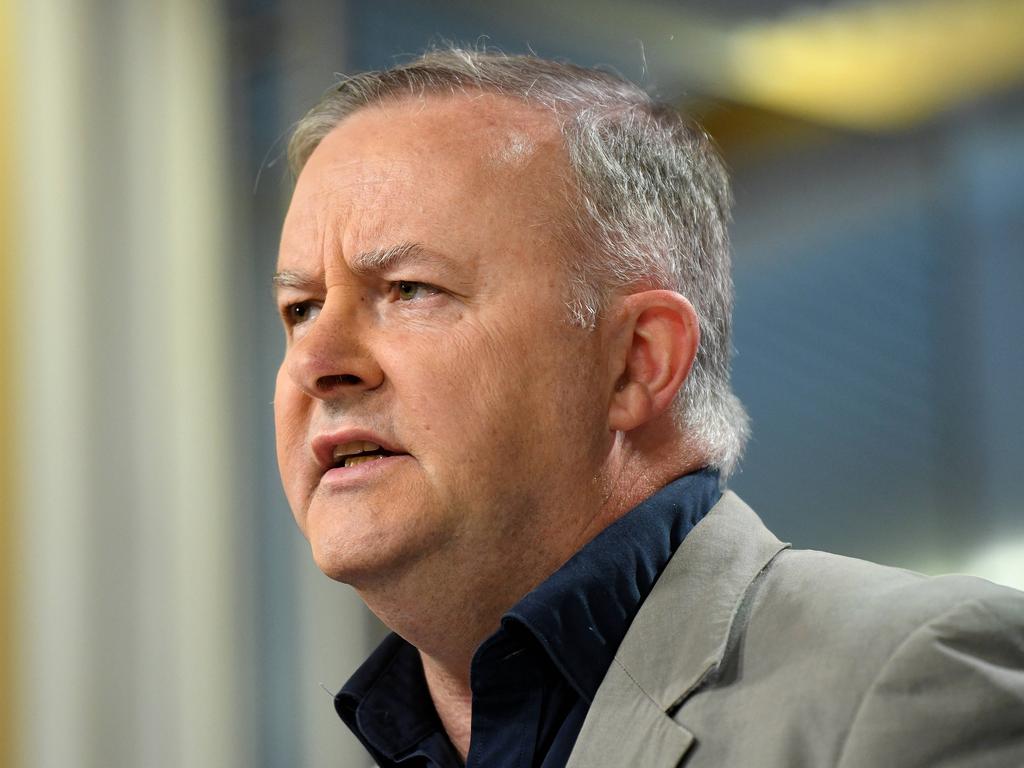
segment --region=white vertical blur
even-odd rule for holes
[[[168,379],[158,401],[170,405],[169,456],[175,469],[165,481],[175,507],[172,553],[179,698],[175,714],[181,725],[180,765],[216,767],[242,763],[241,707],[236,648],[239,636],[235,596],[243,584],[234,566],[231,470],[233,461],[241,461],[229,422],[230,377],[228,279],[226,94],[223,31],[218,5],[204,0],[164,0],[161,14],[164,30],[161,88],[154,89],[154,100],[166,108],[165,142],[166,186],[163,202],[167,309]]]
[[[21,340],[15,366],[19,376],[20,522],[24,566],[19,578],[20,638],[21,765],[32,768],[143,765],[148,767],[252,765],[242,669],[249,617],[242,615],[234,527],[239,524],[235,492],[238,445],[232,445],[230,363],[226,293],[229,213],[226,168],[226,70],[219,4],[199,0],[89,0],[22,0],[19,5],[21,105],[20,119],[23,237],[19,252],[15,315]]]
[[[21,141],[21,162],[16,166],[22,181],[18,257],[12,269],[18,289],[13,292],[15,356],[16,434],[20,444],[19,491],[21,572],[18,580],[20,621],[17,699],[21,701],[20,761],[29,766],[73,766],[89,749],[88,720],[82,716],[91,702],[88,559],[96,555],[83,548],[91,511],[80,501],[90,483],[87,458],[91,453],[86,427],[83,380],[92,373],[86,354],[84,315],[89,299],[82,290],[87,263],[77,254],[86,221],[79,191],[83,185],[82,148],[76,140],[76,118],[85,107],[80,44],[86,9],[76,2],[22,2],[15,17],[21,43],[16,52],[23,58],[14,71],[33,73],[33,88],[20,84],[16,97],[24,101],[15,133]]]

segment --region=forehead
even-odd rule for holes
[[[390,156],[403,149],[417,157],[423,151],[444,153],[450,162],[459,158],[463,161],[457,165],[465,170],[506,171],[522,168],[545,159],[560,159],[562,142],[553,114],[536,106],[491,93],[471,91],[444,95],[433,94],[395,98],[361,108],[344,119],[328,134],[310,157],[310,165],[322,164],[333,151],[348,153],[360,152],[371,158],[382,154]]]
[[[388,245],[380,240],[415,242],[432,233],[443,239],[485,239],[489,235],[530,237],[563,226],[567,204],[567,159],[555,117],[541,109],[495,95],[481,93],[405,98],[359,109],[333,129],[310,156],[298,179],[282,237],[282,259],[292,251],[310,249],[310,239],[339,239],[337,246],[366,248]]]

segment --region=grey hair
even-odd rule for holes
[[[749,418],[730,385],[732,285],[728,225],[731,203],[727,173],[708,135],[671,106],[657,101],[636,85],[606,72],[534,57],[456,48],[432,50],[417,59],[387,70],[363,73],[343,80],[297,123],[288,146],[289,165],[296,177],[318,144],[347,116],[365,106],[405,97],[483,90],[550,110],[561,129],[578,199],[573,200],[572,238],[580,247],[571,264],[568,308],[573,322],[583,327],[594,327],[609,298],[616,292],[642,286],[674,289],[690,300],[699,318],[701,337],[696,358],[674,408],[675,420],[693,450],[725,479],[734,470],[749,435]]]

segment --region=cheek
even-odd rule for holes
[[[401,420],[411,431],[408,438],[423,441],[424,454],[458,458],[460,467],[464,468],[478,462],[482,452],[492,449],[513,416],[522,412],[522,402],[528,394],[528,366],[524,366],[522,349],[509,338],[490,333],[478,323],[464,322],[442,334],[410,334],[389,347],[393,353],[379,359],[394,387]]]
[[[467,404],[460,413],[466,431],[472,434],[479,451],[500,463],[522,461],[528,455],[537,456],[544,452],[538,441],[550,439],[550,414],[565,406],[555,401],[552,387],[556,379],[556,366],[560,363],[533,329],[513,326],[464,340],[460,356],[463,396]]]
[[[503,314],[499,322],[490,323],[468,316],[442,333],[423,331],[394,338],[386,347],[389,353],[378,358],[395,387],[401,421],[414,430],[406,436],[420,441],[426,463],[432,456],[443,462],[434,469],[448,472],[454,465],[458,472],[470,475],[490,464],[509,465],[550,459],[557,449],[551,437],[581,429],[583,421],[592,421],[594,372],[583,370],[593,353],[584,339],[566,336],[561,319],[541,322],[537,310]]]

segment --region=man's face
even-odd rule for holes
[[[566,279],[557,237],[567,207],[562,186],[567,173],[561,143],[548,117],[499,97],[482,95],[402,101],[363,109],[342,122],[317,148],[301,173],[284,226],[278,268],[278,304],[286,325],[287,349],[277,380],[275,407],[278,458],[287,498],[319,566],[330,576],[357,585],[407,572],[425,561],[472,562],[474,568],[501,568],[501,561],[551,551],[572,523],[571,509],[590,502],[609,440],[602,333],[570,327],[565,307]],[[341,466],[337,455],[368,448],[370,455]]]

